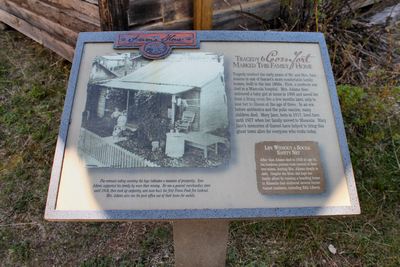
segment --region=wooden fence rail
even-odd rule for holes
[[[88,130],[83,128],[81,128],[79,144],[79,149],[85,153],[101,163],[105,167],[123,168],[146,167],[158,167],[158,165],[147,160],[113,143],[107,141],[103,138]]]

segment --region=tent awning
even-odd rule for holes
[[[178,94],[196,88],[201,88],[206,84],[221,75],[223,75],[224,70],[223,65],[223,61],[220,60],[218,55],[210,53],[198,53],[174,54],[163,60],[155,60],[127,75],[123,77],[115,79],[102,85],[105,87],[133,90],[150,91],[150,92],[170,94]]]
[[[132,90],[142,91],[146,91],[155,93],[174,94],[178,94],[190,90],[194,88],[193,86],[179,85],[157,84],[146,83],[134,82],[124,82],[120,80],[112,80],[100,86],[114,88]]]

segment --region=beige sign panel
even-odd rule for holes
[[[152,61],[141,58],[137,49],[115,50],[112,43],[85,43],[83,47],[59,180],[54,210],[59,211],[144,211],[254,209],[290,209],[314,207],[332,208],[353,206],[346,170],[344,164],[332,100],[319,43],[283,42],[208,41],[200,42],[200,49],[175,49],[167,59]],[[155,126],[159,130],[155,135],[152,130]]]

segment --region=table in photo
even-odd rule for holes
[[[220,143],[225,144],[226,142],[226,138],[225,138],[211,134],[202,132],[190,132],[184,135],[185,145],[186,146],[190,146],[198,148],[202,150],[204,154],[204,158],[208,159],[208,149],[210,146],[214,146],[214,150],[216,155],[218,155],[218,144]]]
[[[226,144],[227,141],[226,138],[203,132],[191,132],[187,133],[167,133],[166,152],[168,156],[177,158],[183,156],[186,147],[189,146],[195,147],[201,149],[203,152],[204,158],[208,159],[208,151],[209,147],[214,147],[215,154],[218,155],[218,147],[219,143]]]

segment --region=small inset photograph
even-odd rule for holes
[[[93,62],[87,89],[87,99],[82,118],[78,147],[79,155],[85,162],[87,167],[131,168],[142,167],[215,167],[227,163],[230,157],[230,141],[227,98],[225,88],[223,55],[203,52],[181,53],[174,53],[164,59],[151,61],[144,58],[137,52],[97,56]]]

